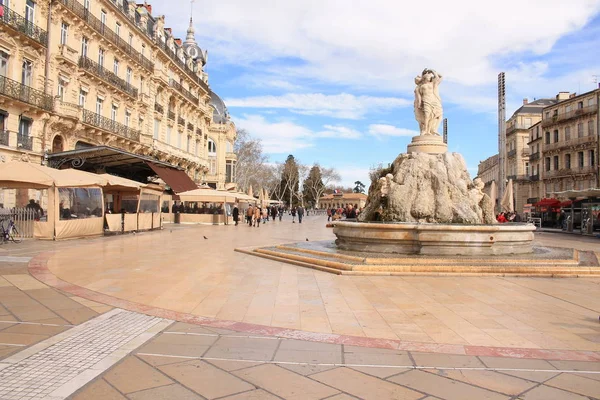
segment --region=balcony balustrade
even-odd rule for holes
[[[129,140],[139,142],[140,138],[140,131],[135,129],[130,128],[120,123],[85,109],[83,111],[83,122],[87,124],[110,132]]]
[[[520,123],[516,123],[512,125],[511,125],[506,128],[506,134],[508,135],[517,130],[526,130],[530,128],[532,126]]]
[[[540,159],[540,153],[538,152],[534,152],[536,153],[532,153],[529,157],[530,162],[531,161],[535,161]]]
[[[591,174],[597,171],[597,167],[593,166],[582,166],[584,167],[579,167],[565,168],[557,170],[546,171],[544,174],[544,178],[551,178],[565,176],[580,175]]]
[[[507,157],[514,157],[516,154],[516,149],[512,149],[514,150],[510,150],[507,154]]]
[[[169,117],[167,118],[174,121],[175,119],[175,112],[171,110],[168,110],[167,116]]]
[[[161,104],[157,103],[155,103],[154,106],[155,111],[161,114],[161,115],[164,114],[164,108]]]
[[[179,83],[173,79],[169,79],[169,85],[179,92],[180,93],[187,99],[195,105],[198,105],[198,97],[193,95],[191,92],[186,89]]]
[[[543,150],[545,152],[560,149],[586,144],[594,145],[598,142],[596,136],[582,136],[584,137],[579,137],[568,139],[570,140],[561,141],[549,144],[545,144]]]
[[[92,28],[108,41],[115,45],[132,59],[146,69],[152,72],[154,68],[154,63],[137,51],[126,41],[109,28],[99,19],[90,13],[90,11],[77,1],[73,0],[58,0],[58,2],[62,4],[73,13],[81,19],[86,22],[87,25]]]
[[[61,117],[65,117],[75,119],[81,119],[82,114],[81,113],[82,107],[74,103],[70,103],[59,101],[56,106],[56,111]]]
[[[178,117],[177,121],[178,125],[183,126],[185,126],[185,121],[182,117]]]
[[[16,31],[24,35],[47,48],[48,46],[48,37],[47,32],[12,10],[5,6],[4,7],[4,12],[2,16],[0,16],[0,24],[4,24]]]
[[[199,135],[197,136],[202,137],[202,132],[201,128],[196,128],[196,135]]]
[[[598,105],[593,105],[581,108],[580,108],[567,112],[553,115],[546,118],[542,121],[542,126],[545,127],[555,124],[567,121],[574,118],[577,118],[596,113],[598,112]]]
[[[3,76],[0,76],[0,95],[3,95],[48,111],[53,111],[54,100],[53,97],[33,88]]]
[[[190,123],[187,124],[187,129],[191,132],[193,133],[194,129],[194,125]]]
[[[2,131],[0,131],[0,145],[7,146],[9,146],[10,140],[10,132],[6,130]]]
[[[531,175],[530,178],[531,181],[539,181],[540,177],[539,174],[534,174],[536,175]]]
[[[18,149],[22,149],[32,151],[33,147],[33,138],[27,135],[23,134],[17,133],[17,147]]]
[[[150,26],[142,27],[136,19],[135,13],[130,13],[130,6],[127,0],[111,0],[112,4],[129,20],[135,25],[138,30],[147,36],[152,39],[154,38],[154,33]]]
[[[90,59],[82,56],[79,60],[79,67],[86,71],[91,73],[114,87],[131,96],[137,99],[138,95],[138,89],[117,76],[117,75],[107,69]]]

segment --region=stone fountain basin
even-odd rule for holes
[[[512,223],[487,225],[413,223],[342,222],[335,222],[333,232],[337,237],[336,244],[339,249],[352,251],[397,254],[442,255],[504,255],[533,253],[532,242],[534,238],[535,225],[523,223]]]

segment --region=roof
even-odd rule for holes
[[[539,99],[532,102],[523,105],[518,109],[514,112],[511,118],[519,114],[541,114],[544,108],[552,105],[557,103],[559,101],[555,99]]]
[[[222,99],[215,93],[211,89],[210,94],[211,98],[210,103],[213,108],[213,119],[215,123],[222,124],[228,122],[229,118],[229,114],[226,106]]]
[[[106,179],[98,175],[72,169],[64,170],[60,170],[32,163],[15,161],[16,162],[0,163],[0,187],[11,188],[27,188],[38,189],[47,188],[52,186],[61,187],[77,187],[104,186],[108,183]]]

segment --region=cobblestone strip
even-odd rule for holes
[[[169,325],[172,321],[133,312],[115,309],[67,331],[39,343],[0,362],[0,400],[33,399],[64,399],[98,375],[105,371],[136,348],[147,341]]]

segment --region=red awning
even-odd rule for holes
[[[160,165],[147,161],[147,163],[150,167],[175,193],[179,193],[191,190],[197,189],[198,187],[185,171]]]
[[[559,207],[560,202],[561,203],[558,199],[549,198],[545,198],[540,201],[534,204],[534,206],[539,207],[541,206],[546,207]]]
[[[573,202],[574,201],[569,200],[567,201],[561,202],[559,205],[559,207],[563,208],[568,207],[570,207]]]

